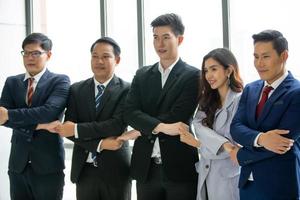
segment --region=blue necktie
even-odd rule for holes
[[[95,98],[96,112],[97,112],[99,111],[101,98],[103,94],[105,87],[104,85],[99,85],[97,86],[98,92]]]
[[[105,87],[104,85],[100,85],[100,84],[97,86],[98,92],[95,98],[96,112],[98,112],[100,107],[101,98],[103,94]],[[98,167],[97,162],[97,152],[92,152],[93,165],[96,167]]]

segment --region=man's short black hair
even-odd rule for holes
[[[29,44],[35,44],[33,43],[39,44],[42,49],[46,51],[50,51],[52,48],[52,41],[45,35],[41,33],[31,33],[24,39],[22,44],[22,48],[24,51],[25,46]]]
[[[283,52],[283,51],[288,50],[288,42],[281,32],[280,32],[276,30],[265,30],[257,34],[255,34],[251,37],[254,39],[254,44],[258,42],[272,42],[273,47],[279,55]]]
[[[180,16],[176,14],[172,13],[168,13],[170,14],[166,14],[158,16],[158,17],[151,22],[151,25],[153,28],[161,26],[170,26],[173,32],[176,36],[181,35],[185,34],[184,33],[185,28],[183,24]]]
[[[120,56],[121,51],[120,47],[117,42],[113,39],[109,37],[101,37],[101,38],[95,41],[92,45],[90,50],[91,54],[94,48],[97,43],[107,43],[113,46],[115,56]]]

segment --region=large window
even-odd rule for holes
[[[150,1],[145,1],[145,30],[146,52],[146,62],[148,65],[158,61],[158,58],[154,50],[152,42],[153,40],[153,33],[150,24],[157,16],[167,13],[175,13],[181,16],[185,27],[185,37],[180,49],[180,55],[186,62],[199,68],[201,67],[202,59],[204,55],[214,48],[223,47],[222,34],[222,8],[221,1],[210,1],[188,0],[183,2],[182,0],[152,0]]]
[[[287,39],[289,43],[289,57],[287,63],[287,69],[291,71],[296,78],[300,78],[299,64],[298,60],[300,37],[300,30],[295,27],[300,17],[299,6],[299,0],[289,0],[285,1],[277,0],[242,0],[244,1],[236,0],[231,0],[231,15],[230,19],[231,23],[231,43],[232,51],[234,52],[239,62],[241,70],[241,74],[246,83],[260,78],[259,77],[254,67],[253,60],[253,50],[254,52],[252,35],[266,29],[275,29],[280,31]]]
[[[90,49],[93,42],[97,39],[101,37],[100,30],[100,0],[89,0],[88,3],[80,0],[34,0],[34,17],[33,15],[34,22],[33,26],[34,32],[42,32],[48,35],[53,41],[52,57],[48,64],[48,69],[56,73],[60,73],[67,74],[70,78],[72,83],[86,79],[93,76],[91,69],[90,58],[91,60]],[[70,182],[70,173],[72,150],[71,148],[66,148],[66,166],[65,175],[64,200],[70,200],[75,199],[75,185]],[[65,140],[65,146],[68,147],[73,143],[66,139]]]
[[[107,0],[108,6],[107,19],[108,29],[107,34],[118,42],[121,48],[121,61],[116,70],[116,74],[125,80],[131,82],[136,70],[138,69],[138,53],[137,22],[137,14],[136,1],[112,0]]]
[[[92,75],[90,64],[90,47],[94,41],[100,37],[100,15],[99,11],[100,5],[99,0],[89,0],[88,3],[78,0],[66,0],[62,1],[58,0],[35,0],[34,3],[35,10],[34,21],[35,22],[33,27],[35,32],[44,32],[53,40],[53,55],[48,67],[51,71],[67,74],[70,76],[72,82],[79,81],[91,77]]]

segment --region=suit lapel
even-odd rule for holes
[[[156,63],[149,72],[149,75],[147,75],[147,80],[144,81],[145,84],[147,84],[146,87],[147,89],[145,90],[149,92],[145,93],[147,94],[147,98],[149,101],[150,102],[158,102],[158,98],[160,97],[162,91],[161,74],[158,69],[158,63]],[[157,105],[152,105],[155,106]]]
[[[250,124],[252,127],[256,127],[257,126],[256,113],[256,107],[258,103],[260,96],[261,91],[263,87],[264,83],[263,81],[258,81],[260,82],[255,83],[255,85],[253,85],[249,91],[249,96],[248,94],[249,102],[248,100],[249,116],[248,114]]]
[[[293,77],[290,73],[285,80],[278,86],[270,97],[266,102],[264,106],[261,114],[257,120],[258,125],[260,125],[268,115],[271,110],[272,106],[283,94],[287,92],[289,87],[290,87],[292,83]]]
[[[174,67],[170,73],[166,82],[164,86],[157,102],[157,105],[159,105],[162,101],[166,95],[167,93],[177,80],[183,69],[183,63],[180,58],[179,60]]]
[[[39,100],[40,94],[42,90],[47,90],[48,83],[48,79],[51,74],[49,70],[47,68],[46,70],[38,82],[38,84],[37,84],[32,97],[32,106],[37,105],[37,104]],[[27,88],[26,91],[25,97],[26,99],[27,92]]]
[[[98,113],[95,114],[98,116],[100,114],[104,107],[107,102],[109,102],[109,100],[112,94],[114,94],[115,91],[118,91],[118,87],[120,87],[119,80],[114,76],[112,80],[109,83],[105,89],[102,98],[101,96],[100,106],[99,104],[99,109]]]
[[[87,83],[83,89],[83,91],[79,91],[85,95],[81,95],[85,98],[83,103],[84,103],[89,114],[91,119],[94,120],[96,117],[96,113],[95,96],[95,85],[93,79],[94,78],[90,78]]]
[[[26,100],[27,94],[28,81],[26,81],[28,80],[24,81],[25,75],[25,74],[19,77],[22,79],[20,79],[21,85],[20,83],[21,88],[17,87],[16,88],[15,92],[17,92],[16,96],[17,98],[15,99],[19,99],[23,101],[21,102],[20,102],[22,107],[27,106]],[[21,90],[21,91],[19,90],[20,88]]]
[[[233,92],[230,88],[227,93],[224,106],[220,109],[217,110],[215,114],[216,123],[214,123],[214,127],[216,130],[220,130],[222,127],[226,125],[230,110],[229,109],[232,104],[234,100],[235,96],[237,96],[237,93]]]

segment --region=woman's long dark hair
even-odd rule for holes
[[[242,92],[243,88],[243,82],[241,78],[239,73],[239,69],[237,61],[235,57],[229,49],[223,48],[218,48],[211,51],[206,55],[204,57],[202,63],[202,72],[200,84],[200,91],[199,110],[204,111],[207,117],[202,120],[202,124],[210,128],[214,127],[213,126],[215,113],[219,107],[220,109],[222,105],[221,103],[221,99],[217,89],[212,89],[205,77],[205,71],[204,69],[205,65],[205,61],[210,58],[216,61],[226,69],[233,65],[233,70],[229,78],[229,87],[235,92]]]

